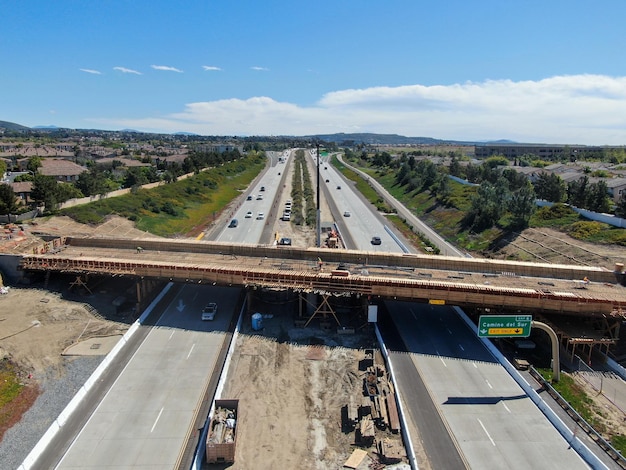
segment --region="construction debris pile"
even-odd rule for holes
[[[359,370],[363,372],[363,382],[362,393],[356,396],[351,396],[344,412],[346,430],[355,431],[355,444],[362,448],[374,448],[373,451],[378,454],[381,462],[388,464],[401,462],[407,456],[399,434],[400,428],[400,423],[393,384],[390,380],[383,362],[376,363],[374,349],[365,349],[364,357],[359,363]]]
[[[209,424],[209,431],[206,444],[207,463],[228,462],[234,462],[235,453],[238,400],[216,400],[213,414]]]

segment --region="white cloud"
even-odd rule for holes
[[[220,71],[223,70],[219,67],[215,66],[211,66],[203,65],[202,68],[206,71]]]
[[[269,71],[269,69],[264,67],[256,66],[252,66],[251,69],[257,71]]]
[[[123,73],[127,73],[131,74],[142,75],[142,73],[138,71],[132,69],[124,68],[126,67],[115,66],[117,67],[113,67],[113,69],[119,71]]]
[[[183,71],[174,67],[162,65],[151,65],[152,68],[156,70],[167,71],[171,71],[179,73],[183,73]]]
[[[101,75],[101,72],[97,70],[91,69],[85,69],[81,68],[80,71],[91,74]]]
[[[165,116],[135,120],[107,121],[111,124],[149,131],[169,132],[186,131],[206,135],[304,135],[321,133],[356,132],[393,133],[408,136],[422,136],[458,140],[510,139],[520,142],[604,145],[626,145],[626,77],[612,77],[596,75],[554,76],[536,81],[491,80],[448,85],[415,85],[344,90],[327,93],[313,106],[302,106],[263,97],[188,103],[181,112]]]

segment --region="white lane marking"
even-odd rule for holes
[[[438,351],[436,349],[436,353],[442,363],[446,368],[447,366],[445,362],[441,356],[440,355]]]
[[[188,354],[187,359],[189,359],[189,357],[190,357],[195,346],[195,343],[194,343],[191,348]]]
[[[502,402],[502,403],[504,407],[507,411],[507,412],[511,413],[511,412],[510,410],[504,402]]]
[[[417,319],[417,317],[414,312],[413,309],[409,309],[411,314],[416,321]]]
[[[161,408],[161,409],[152,427],[150,432],[152,433],[154,430],[159,420],[164,409],[165,408]]]
[[[474,362],[472,363],[475,368],[477,368],[477,364]]]
[[[491,442],[493,446],[497,445],[495,443],[488,432],[483,424],[480,419],[477,419],[479,423],[483,429],[485,433]]]
[[[452,331],[448,328],[447,329],[448,333],[451,335],[452,335]]]
[[[491,390],[492,389],[493,389],[492,385],[490,384],[488,380],[485,380],[485,381]]]
[[[175,330],[172,330],[172,331],[168,339],[168,341],[172,338],[175,332]]]
[[[459,343],[459,348],[463,351],[465,351],[462,345],[460,344]]]

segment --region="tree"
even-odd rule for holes
[[[616,205],[615,212],[617,216],[622,218],[626,218],[626,192],[623,192],[621,196]]]
[[[450,175],[458,177],[462,176],[461,175],[461,168],[460,164],[458,160],[455,156],[453,156],[450,163],[449,169]]]
[[[542,172],[534,184],[534,189],[538,198],[557,203],[565,201],[567,196],[567,188],[565,183],[559,175],[552,173],[546,173]]]
[[[50,176],[36,174],[31,194],[32,198],[39,204],[44,204],[46,211],[52,211],[55,209],[58,202],[58,193],[57,182],[54,177]]]
[[[88,172],[84,172],[79,175],[78,179],[75,183],[76,188],[86,196],[98,195],[105,194],[109,190],[104,173],[97,167],[92,167]]]
[[[512,215],[512,226],[520,229],[528,227],[528,224],[532,215],[536,209],[536,195],[531,183],[527,179],[526,184],[513,193],[509,201],[509,206],[508,208]]]
[[[38,169],[42,166],[41,159],[41,158],[37,156],[33,156],[28,159],[27,166],[27,170],[33,172],[33,174],[37,174],[38,173]]]
[[[0,214],[7,215],[10,223],[10,215],[16,211],[17,207],[17,199],[14,192],[12,187],[7,184],[0,184]]]
[[[471,206],[464,219],[464,222],[472,231],[479,232],[489,228],[495,225],[502,215],[504,210],[503,197],[507,196],[500,181],[497,185],[486,183],[481,184],[472,200]]]
[[[591,184],[589,197],[588,204],[588,209],[595,212],[604,213],[608,213],[610,210],[610,200],[608,194],[608,187],[605,181],[600,180],[597,183]]]
[[[7,165],[5,161],[0,159],[0,177],[1,177],[5,174],[7,169]]]
[[[567,189],[567,202],[572,205],[579,208],[586,208],[590,196],[589,187],[589,179],[586,175],[575,181],[569,182]]]

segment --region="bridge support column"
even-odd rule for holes
[[[551,340],[552,356],[553,381],[558,382],[560,381],[560,364],[559,343],[558,338],[555,332],[551,327],[546,324],[542,322],[536,321],[532,321],[531,326],[542,330],[546,332],[549,336]]]
[[[135,312],[138,315],[145,309],[155,296],[155,291],[162,289],[164,284],[163,281],[141,278],[136,281],[135,284],[136,297]]]

